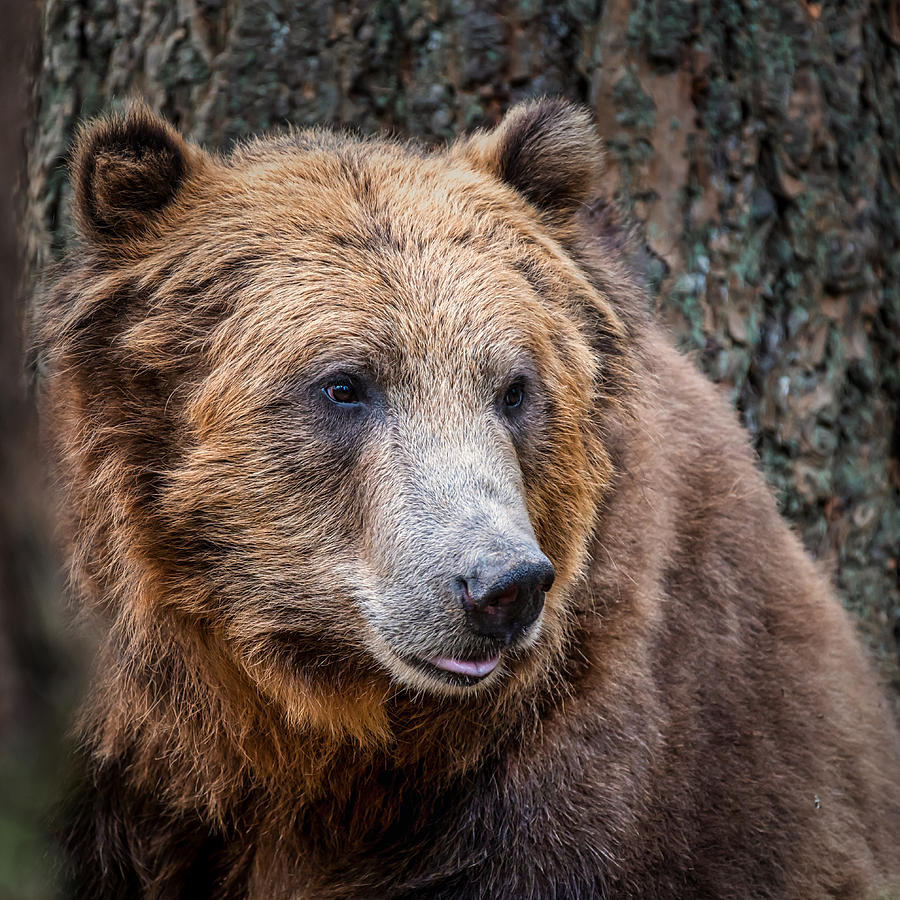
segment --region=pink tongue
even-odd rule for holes
[[[491,672],[499,664],[499,656],[481,660],[465,660],[441,657],[432,658],[428,660],[434,666],[449,672],[463,675],[481,677]]]

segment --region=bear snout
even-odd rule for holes
[[[543,607],[545,593],[550,590],[556,574],[550,560],[535,548],[524,558],[521,552],[501,556],[495,555],[480,559],[466,577],[461,577],[458,581],[460,595],[468,626],[478,635],[501,641],[507,646],[538,618]]]

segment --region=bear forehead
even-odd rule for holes
[[[501,373],[525,362],[525,358],[546,363],[553,354],[550,336],[575,331],[571,324],[548,308],[526,279],[496,261],[463,252],[442,252],[440,245],[402,253],[377,248],[342,251],[337,246],[306,255],[299,248],[286,247],[280,260],[270,258],[264,272],[251,279],[236,301],[235,311],[223,322],[213,346],[221,357],[242,357],[253,367],[263,366],[272,371],[340,362],[396,380],[415,363],[426,363],[429,371],[461,369],[464,364]]]
[[[273,150],[256,158],[235,160],[212,190],[210,202],[197,204],[192,224],[202,243],[225,259],[234,254],[244,256],[228,339],[232,346],[309,355],[326,353],[444,355],[450,360],[477,354],[503,358],[524,345],[542,344],[548,331],[565,330],[566,324],[542,295],[540,279],[557,283],[571,279],[565,259],[530,216],[518,197],[491,179],[437,157],[405,155],[395,148],[364,145],[340,153]]]
[[[331,240],[347,251],[377,247],[410,250],[419,242],[430,241],[475,245],[510,241],[510,226],[523,224],[524,205],[514,192],[491,177],[453,162],[448,156],[417,154],[392,145],[367,142],[349,145],[338,151],[312,151],[277,149],[249,158],[237,153],[210,183],[210,202],[201,204],[197,211],[262,242],[288,239]]]
[[[305,149],[299,140],[297,148],[279,140],[255,153],[237,152],[229,159],[221,185],[238,199],[241,213],[291,213],[301,203],[304,220],[312,227],[349,233],[351,225],[356,225],[355,237],[366,239],[373,236],[368,229],[380,224],[382,215],[407,228],[415,227],[434,238],[442,236],[452,240],[492,233],[488,219],[525,208],[516,192],[492,177],[445,154],[387,142],[346,140],[323,149]]]

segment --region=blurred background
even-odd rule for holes
[[[54,897],[49,812],[66,779],[65,741],[90,654],[66,610],[34,420],[21,363],[21,318],[40,275],[71,243],[66,157],[77,122],[139,94],[192,139],[223,152],[244,135],[289,125],[332,124],[444,142],[462,130],[495,123],[512,102],[537,95],[561,95],[590,107],[609,150],[605,192],[623,203],[644,235],[651,301],[686,350],[736,405],[783,511],[855,615],[895,700],[900,697],[900,419],[900,0],[585,0],[464,3],[459,0],[45,0],[0,0],[0,316],[0,835],[0,899]]]

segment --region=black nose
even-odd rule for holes
[[[460,579],[463,603],[469,625],[477,634],[497,639],[509,644],[526,628],[536,620],[542,610],[545,592],[551,588],[555,575],[554,568],[548,559],[537,551],[530,558],[500,561],[493,560],[487,565],[482,563],[476,566],[468,579]]]

